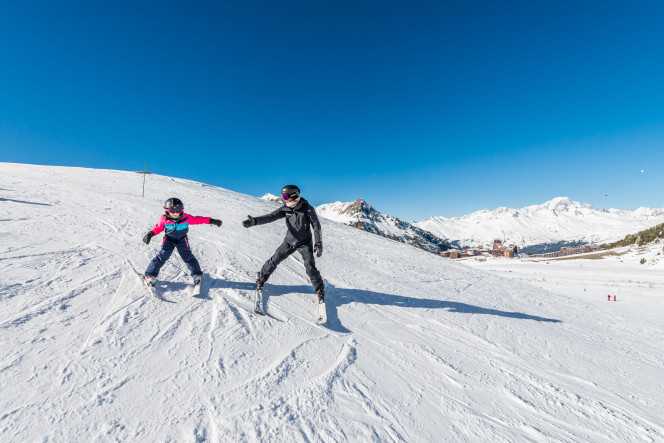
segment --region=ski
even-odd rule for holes
[[[192,297],[200,297],[202,284],[203,282],[203,277],[201,274],[201,277],[197,283],[193,283],[191,293]]]
[[[327,321],[327,315],[325,302],[324,298],[316,301],[317,309],[317,319],[316,323],[321,326],[325,325]]]
[[[141,281],[142,286],[145,288],[149,295],[157,299],[162,301],[164,300],[158,292],[155,286],[148,285],[146,281],[145,276],[135,271],[137,276]]]
[[[264,314],[263,303],[263,289],[259,287],[256,291],[254,310],[255,313],[259,315],[266,315]]]

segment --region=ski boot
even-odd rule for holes
[[[156,279],[153,277],[149,275],[145,275],[145,282],[148,287],[150,287],[154,288]]]
[[[193,284],[196,285],[200,284],[202,278],[202,274],[197,274],[193,276]]]
[[[316,291],[316,295],[317,293],[319,303],[323,303],[325,300],[325,298],[324,287],[321,287],[320,289]]]
[[[256,286],[256,290],[262,290],[265,282],[262,278],[261,279],[260,273],[259,271],[257,274]]]

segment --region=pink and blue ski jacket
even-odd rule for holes
[[[193,216],[186,213],[183,213],[181,217],[177,219],[168,218],[166,215],[162,215],[155,227],[151,230],[156,236],[165,230],[165,236],[166,236],[174,240],[179,240],[185,237],[188,233],[189,225],[205,224],[209,224],[210,220],[210,217]]]

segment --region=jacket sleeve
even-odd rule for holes
[[[255,217],[256,225],[260,225],[270,223],[285,217],[285,212],[280,208],[266,215]]]
[[[310,221],[314,231],[314,246],[322,246],[322,240],[321,225],[313,206],[309,205],[307,209],[307,215]]]
[[[195,216],[187,214],[184,214],[188,217],[189,223],[190,225],[207,224],[209,224],[210,220],[210,217]]]
[[[165,221],[166,221],[165,216],[161,216],[161,217],[155,226],[151,231],[152,232],[156,235],[157,235],[164,231]]]

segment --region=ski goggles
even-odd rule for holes
[[[182,213],[183,211],[183,209],[171,208],[164,208],[167,212],[172,213]]]
[[[282,194],[282,198],[283,200],[296,199],[297,197],[297,195],[295,194],[289,196],[288,194]]]

